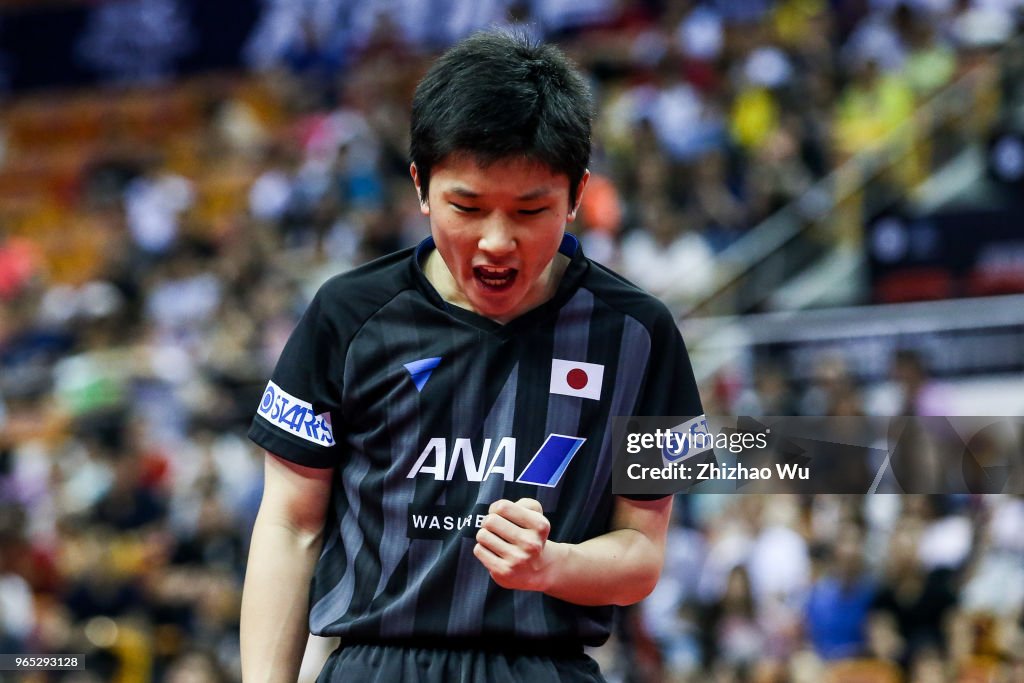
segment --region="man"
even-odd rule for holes
[[[308,632],[342,638],[319,678],[323,681],[602,681],[597,665],[582,650],[607,640],[613,605],[633,604],[651,592],[661,570],[672,499],[636,500],[611,495],[611,417],[619,415],[700,415],[702,411],[685,347],[668,310],[653,298],[586,258],[564,225],[573,220],[589,176],[591,102],[582,79],[558,50],[509,33],[480,33],[458,44],[437,61],[415,91],[411,129],[411,175],[433,235],[414,249],[399,252],[332,279],[322,287],[288,342],[260,405],[249,436],[267,450],[265,493],[253,535],[242,607],[243,673],[246,681],[294,681]]]

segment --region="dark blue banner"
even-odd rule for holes
[[[878,303],[885,303],[999,295],[1024,292],[1024,232],[1022,228],[1024,201],[1010,192],[1002,191],[975,206],[946,209],[929,215],[912,217],[897,210],[877,217],[866,229],[873,300]]]
[[[0,88],[11,91],[108,83],[145,83],[206,70],[242,67],[241,51],[258,18],[262,3],[251,0],[107,0],[96,2],[30,5],[0,10]]]

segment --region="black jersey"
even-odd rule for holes
[[[318,292],[283,351],[250,429],[250,437],[269,452],[303,465],[336,469],[324,544],[311,585],[310,628],[313,633],[365,641],[511,639],[597,645],[608,637],[611,608],[578,606],[538,593],[500,588],[473,554],[474,537],[490,503],[499,499],[537,498],[550,521],[552,541],[576,543],[608,532],[611,512],[612,417],[626,415],[701,415],[702,410],[688,356],[674,320],[663,304],[584,256],[575,238],[566,234],[560,251],[571,258],[554,298],[504,325],[444,302],[420,269],[432,240],[330,279]]]

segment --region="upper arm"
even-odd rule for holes
[[[616,495],[612,515],[611,530],[631,529],[638,532],[647,538],[657,551],[659,562],[659,567],[664,556],[667,532],[671,518],[672,504],[672,497],[668,496],[654,500],[635,500]]]
[[[297,531],[318,534],[324,525],[332,484],[333,468],[318,468],[303,466],[267,452],[265,458],[265,481],[260,513],[266,519],[285,525]]]

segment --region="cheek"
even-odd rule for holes
[[[463,270],[465,262],[471,259],[473,254],[474,242],[471,236],[462,231],[454,230],[451,225],[435,222],[432,226],[432,231],[436,248],[452,272],[456,274]]]
[[[531,234],[522,244],[525,252],[532,258],[537,260],[536,266],[539,270],[546,266],[549,259],[554,257],[560,247],[563,233],[563,223],[552,226],[545,226]]]

